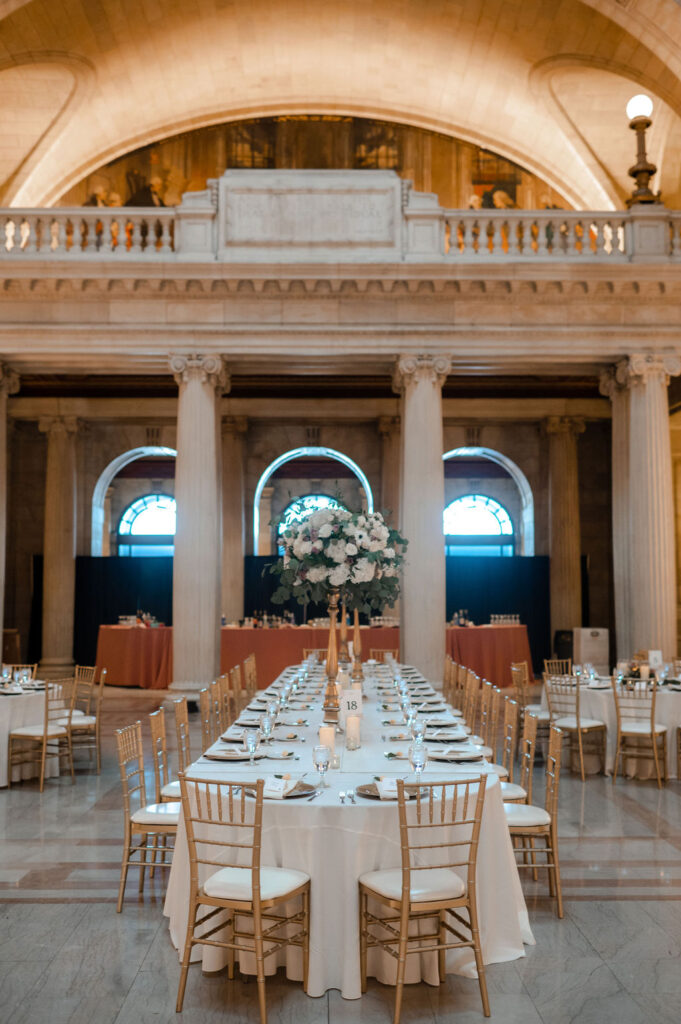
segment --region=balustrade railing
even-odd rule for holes
[[[108,209],[84,207],[78,208],[35,209],[8,209],[0,212],[0,256],[81,257],[165,257],[174,252],[175,209],[115,208]]]
[[[601,260],[611,262],[627,259],[624,212],[599,214],[588,212],[496,211],[444,211],[445,223],[445,253],[449,259],[462,262],[474,258],[553,260],[576,259]]]

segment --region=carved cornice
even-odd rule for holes
[[[451,369],[451,361],[448,357],[440,355],[417,354],[401,356],[396,362],[393,374],[393,388],[398,394],[410,386],[421,383],[427,383],[441,387]]]
[[[169,360],[171,370],[178,385],[184,385],[197,380],[203,383],[210,383],[214,388],[222,393],[227,393],[231,385],[231,378],[221,357],[211,355],[205,356],[194,353],[187,355],[172,355]]]
[[[675,353],[654,354],[650,353],[636,353],[619,362],[616,368],[616,379],[619,384],[626,387],[641,386],[658,382],[668,385],[670,377],[679,375],[681,371],[681,358]]]

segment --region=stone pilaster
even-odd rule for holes
[[[545,422],[545,429],[549,439],[549,508],[550,588],[552,642],[556,629],[570,629],[582,626],[581,577],[580,558],[581,554],[577,444],[577,435],[584,430],[584,421],[578,418],[550,417]]]
[[[418,355],[400,357],[395,370],[394,385],[402,394],[401,530],[409,544],[404,575],[401,604],[402,659],[418,667],[432,681],[442,680],[446,612],[444,539],[443,532],[444,482],[442,405],[442,386],[451,366],[449,358]]]
[[[602,372],[600,379],[600,392],[611,399],[611,464],[613,559],[613,583],[615,603],[615,623],[617,660],[629,658],[632,652],[631,635],[630,529],[629,510],[630,506],[629,489],[629,389],[617,382],[614,367]]]
[[[671,449],[667,392],[669,376],[681,373],[681,359],[675,355],[633,354],[617,365],[617,382],[629,388],[629,501],[631,653],[638,649],[660,649],[667,660],[677,656],[675,555],[674,516]]]
[[[79,422],[73,417],[54,417],[39,420],[39,429],[47,435],[47,462],[45,496],[45,519],[43,565],[43,603],[41,677],[56,678],[72,675],[74,669],[73,645],[75,590],[76,511],[76,436]]]
[[[248,424],[246,417],[231,416],[222,419],[222,600],[221,609],[228,622],[242,618],[244,614],[245,498],[244,475],[244,459],[243,442]]]
[[[219,670],[219,641],[221,554],[222,525],[219,420],[219,397],[228,386],[228,379],[221,357],[194,355],[172,356],[170,367],[179,386],[177,425],[177,454],[175,492],[177,505],[173,589],[173,680],[170,690],[193,696],[215,678]]]
[[[0,363],[0,653],[2,649],[2,631],[4,627],[4,604],[6,565],[7,505],[8,454],[7,445],[7,409],[8,395],[16,393],[19,389],[19,377],[14,372]]]

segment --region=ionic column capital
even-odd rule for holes
[[[65,417],[54,416],[40,418],[38,423],[39,431],[50,436],[55,436],[78,433],[79,423],[77,417]]]
[[[9,395],[19,392],[20,382],[19,375],[8,366],[0,362],[0,392]]]
[[[616,379],[619,384],[626,387],[641,386],[649,383],[660,382],[667,386],[671,376],[677,376],[681,371],[681,357],[674,353],[655,354],[651,353],[636,353],[620,361],[616,367]]]
[[[544,424],[544,430],[547,435],[556,435],[558,434],[575,436],[585,431],[585,420],[581,417],[557,416],[552,416],[545,419]]]
[[[599,393],[604,396],[612,400],[615,395],[623,390],[623,385],[617,381],[617,376],[616,367],[610,366],[601,372],[599,379]]]
[[[222,436],[236,436],[245,434],[248,429],[248,418],[244,416],[227,416],[222,419],[221,424],[221,428]]]
[[[424,383],[436,384],[441,387],[451,369],[451,361],[449,357],[423,354],[400,356],[396,363],[393,374],[393,390],[400,394],[409,384]]]
[[[172,355],[169,360],[170,368],[178,385],[184,384],[198,380],[202,383],[209,383],[223,394],[229,392],[231,385],[231,379],[224,362],[220,356],[207,356],[194,353],[186,355]]]

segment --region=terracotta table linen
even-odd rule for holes
[[[103,625],[99,628],[96,663],[99,672],[103,668],[107,669],[107,685],[132,686],[166,690],[172,679],[172,627],[133,627],[113,625]]]
[[[447,651],[455,661],[473,670],[481,677],[500,687],[510,687],[512,683],[510,667],[511,662],[526,661],[532,672],[532,659],[526,625],[487,625],[470,627],[448,627],[447,632]]]

